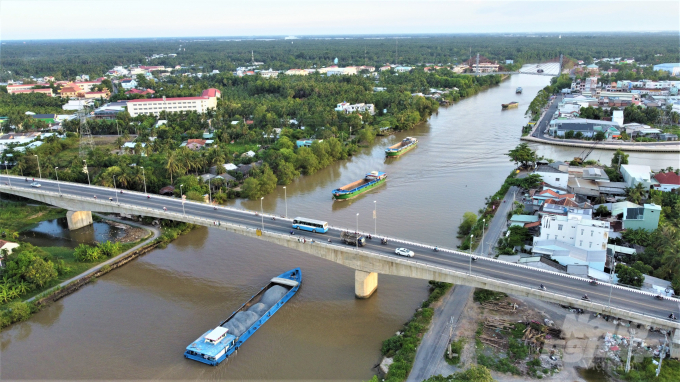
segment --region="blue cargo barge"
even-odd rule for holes
[[[269,284],[262,289],[216,328],[208,331],[187,347],[184,353],[184,357],[213,366],[217,365],[226,359],[233,353],[298,291],[301,283],[301,268],[295,268],[272,279]]]

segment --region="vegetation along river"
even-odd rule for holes
[[[369,300],[354,299],[353,269],[275,245],[208,228],[199,228],[162,249],[156,250],[111,273],[0,334],[2,379],[83,379],[366,380],[374,373],[373,367],[379,360],[380,343],[401,328],[427,294],[427,281],[380,275],[378,291]],[[337,163],[311,176],[302,177],[286,188],[288,215],[324,219],[335,225],[354,227],[358,212],[360,230],[373,231],[372,210],[377,207],[377,232],[452,247],[458,244],[455,233],[463,212],[479,210],[485,198],[495,192],[514,166],[504,154],[518,144],[526,107],[538,90],[548,84],[549,77],[518,75],[491,89],[442,109],[429,122],[403,133],[380,139],[348,161]],[[274,276],[299,265],[303,269],[303,284],[298,294],[252,337],[229,362],[213,368],[182,358],[184,347],[225,318]],[[361,178],[372,169],[388,172],[388,183],[352,201],[332,202],[330,190]],[[417,148],[397,159],[384,160],[384,149],[409,135],[421,140]],[[284,192],[281,188],[264,198],[264,211],[285,214]],[[574,156],[575,151],[551,146],[539,148],[539,153],[559,160]],[[652,154],[653,167],[675,166],[676,155]],[[234,206],[259,210],[259,201],[235,201]],[[501,103],[519,101],[520,109],[501,111]],[[595,151],[590,157],[607,162],[612,153]],[[516,96],[515,87],[522,86],[525,93]],[[631,154],[631,163],[638,163],[638,154]]]

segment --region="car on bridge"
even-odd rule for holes
[[[41,187],[41,184],[37,182],[32,182],[31,185],[31,187],[33,187],[37,188]]]
[[[397,248],[395,251],[396,254],[407,257],[414,257],[414,252],[405,248]]]

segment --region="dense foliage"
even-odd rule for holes
[[[398,58],[396,38],[382,36],[364,36],[347,39],[325,39],[307,38],[291,41],[279,39],[268,41],[247,39],[231,40],[201,38],[197,40],[172,38],[162,39],[111,39],[107,40],[11,41],[3,42],[3,58],[0,69],[0,80],[7,80],[10,71],[13,76],[40,76],[53,75],[58,80],[85,74],[96,77],[117,65],[140,64],[174,66],[187,65],[186,71],[232,71],[238,66],[244,66],[251,62],[251,50],[257,60],[275,69],[318,67],[331,65],[336,57],[340,66],[359,65],[381,66],[388,62],[411,65],[433,63],[438,64],[461,63],[477,52],[483,57],[505,64],[505,59],[513,59],[516,64],[554,60],[562,53],[567,57],[591,63],[593,58],[612,57],[635,57],[637,62],[645,63],[678,62],[677,35],[669,33],[627,34],[590,34],[571,34],[535,36],[510,35],[489,35],[414,36],[398,39]],[[145,61],[146,56],[171,53],[178,55]]]
[[[310,175],[337,160],[344,159],[356,152],[358,145],[371,144],[380,127],[390,127],[395,130],[406,130],[427,119],[438,109],[439,103],[434,99],[410,95],[414,92],[429,92],[432,87],[451,87],[448,98],[467,96],[501,81],[501,76],[474,77],[441,70],[433,73],[418,71],[411,73],[382,72],[378,80],[361,76],[282,76],[270,79],[254,76],[237,77],[229,73],[200,78],[177,76],[158,83],[150,81],[144,85],[156,89],[156,96],[193,96],[208,88],[217,88],[223,93],[216,109],[203,114],[191,113],[161,113],[160,117],[148,116],[130,117],[129,113],[120,113],[115,121],[91,120],[87,122],[93,134],[121,134],[113,146],[97,146],[86,158],[91,182],[106,186],[114,186],[114,177],[117,187],[143,191],[156,192],[167,184],[184,185],[183,190],[189,199],[200,200],[208,193],[208,185],[196,179],[196,175],[207,172],[210,167],[227,163],[244,164],[261,161],[250,173],[231,172],[237,183],[242,182],[240,197],[257,198],[272,192],[277,185],[288,184],[301,174]],[[54,168],[58,167],[60,180],[86,183],[88,179],[84,172],[82,158],[77,157],[79,120],[64,122],[64,127],[71,137],[60,140],[50,136],[42,146],[22,152],[8,151],[18,163],[13,172],[20,175],[56,177]],[[376,114],[343,113],[334,110],[337,102],[374,103]],[[184,141],[203,137],[207,131],[214,143],[211,147],[196,151],[179,145]],[[219,181],[212,185],[219,203],[240,195]],[[130,139],[130,134],[136,134],[135,147],[121,156],[117,148]],[[314,139],[311,147],[297,147],[295,142],[301,139]],[[386,87],[385,91],[372,91],[375,85]],[[243,155],[248,151],[257,152],[255,157]],[[156,127],[158,119],[167,120],[165,124]]]

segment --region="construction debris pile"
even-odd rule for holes
[[[514,303],[501,300],[503,301],[489,301],[481,303],[481,307],[487,309],[504,312],[514,312],[518,309],[518,305]]]
[[[597,352],[597,356],[605,359],[613,363],[617,366],[625,365],[629,349],[632,345],[631,356],[635,359],[640,359],[646,357],[658,357],[661,351],[662,347],[661,343],[653,344],[648,343],[645,339],[633,337],[631,342],[631,336],[624,336],[607,332],[603,337],[603,341]],[[654,342],[659,342],[654,340]]]

